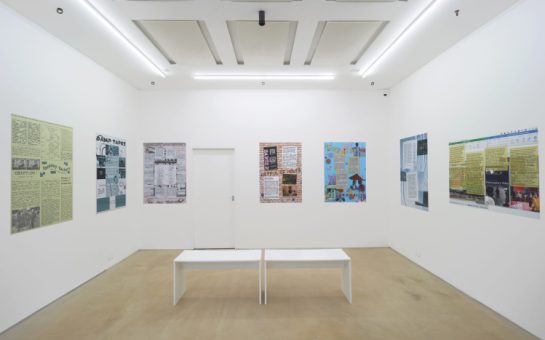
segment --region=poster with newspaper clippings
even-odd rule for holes
[[[96,139],[96,212],[99,213],[123,207],[126,205],[126,141],[122,139],[101,134],[97,134]]]
[[[260,203],[298,203],[302,202],[302,174],[301,170],[302,164],[302,147],[301,143],[260,143],[259,147],[260,167]]]
[[[449,143],[449,187],[451,203],[460,204],[534,218],[539,218],[540,210],[539,180],[538,137],[538,128],[518,130],[492,136],[454,142]]]
[[[36,120],[12,114],[11,122],[11,234],[72,220],[72,204],[73,182],[72,172],[73,156],[73,148],[72,143],[73,135],[72,128],[43,121]]]
[[[169,204],[176,203],[185,203],[186,199],[186,143],[144,143],[144,203],[165,203]]]
[[[407,206],[427,211],[429,206],[428,187],[428,150],[427,146],[428,142],[427,133],[405,138],[400,140],[400,186],[401,204]]]

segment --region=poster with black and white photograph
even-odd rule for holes
[[[184,203],[186,200],[186,143],[144,143],[144,203],[154,204],[155,203]]]
[[[116,209],[126,206],[126,141],[123,139],[109,136],[102,134],[97,134],[96,139],[96,212],[98,213]]]
[[[510,131],[491,136],[463,140],[449,143],[449,191],[451,203],[458,204],[533,218],[540,218],[539,154],[538,128],[530,128]]]
[[[301,170],[302,164],[301,156],[302,150],[302,143],[260,143],[259,147],[260,161],[260,202],[265,203],[298,203],[302,202],[302,174]]]
[[[72,204],[73,182],[72,166],[73,162],[73,132],[71,127],[33,119],[12,114],[11,127],[11,234],[72,220],[73,215]]]

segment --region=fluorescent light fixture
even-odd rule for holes
[[[262,80],[335,80],[335,74],[194,74],[193,77],[196,80],[255,80],[259,81]]]
[[[102,23],[116,36],[128,46],[133,52],[137,56],[155,73],[159,75],[164,78],[165,74],[161,70],[150,58],[131,41],[110,21],[107,18],[101,11],[88,0],[80,0],[80,3],[82,3],[86,9],[90,12]]]
[[[394,46],[404,37],[408,35],[409,32],[421,22],[422,22],[424,17],[433,11],[431,11],[432,7],[438,3],[442,2],[446,2],[446,0],[431,0],[428,4],[415,18],[393,41],[367,68],[362,68],[359,73],[363,78],[364,78],[374,71],[378,65],[385,55],[392,51]]]

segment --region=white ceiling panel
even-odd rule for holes
[[[215,56],[216,52],[212,41],[207,41],[206,37],[208,36],[206,27],[203,23],[196,21],[156,20],[145,20],[141,21],[134,21],[137,25],[171,64],[176,64],[202,66],[220,64],[219,56]]]
[[[344,66],[354,64],[358,61],[361,56],[382,30],[387,22],[377,21],[328,21],[319,23],[316,30],[314,41],[306,61],[306,65],[329,66]]]
[[[409,1],[407,0],[325,0],[328,1],[345,2],[387,2],[404,1]]]
[[[295,35],[295,31],[296,23],[287,21],[268,21],[265,26],[259,26],[257,21],[228,21],[227,23],[238,63],[251,66],[279,66],[289,64],[289,59],[293,45],[293,39]]]
[[[225,0],[223,1],[240,2],[259,2],[263,3],[270,2],[287,2],[298,1],[302,1],[300,0]]]

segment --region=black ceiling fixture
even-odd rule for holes
[[[260,10],[259,13],[259,26],[265,26],[265,12],[264,10]]]
[[[63,14],[64,12],[63,8],[59,7],[56,9],[56,12],[59,14]]]

